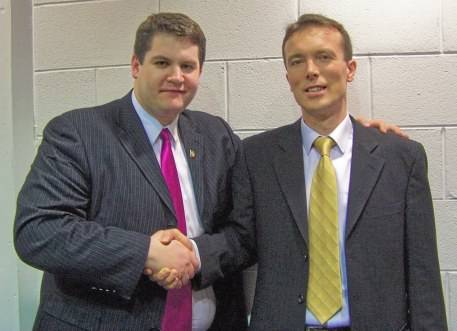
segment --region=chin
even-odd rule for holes
[[[167,105],[167,109],[171,111],[180,112],[186,107],[186,104],[182,103],[172,103]]]

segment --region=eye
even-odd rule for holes
[[[303,58],[291,58],[293,59],[289,60],[289,66],[296,66],[304,62]]]
[[[181,68],[183,72],[191,72],[195,70],[196,66],[195,64],[185,63],[181,65]]]
[[[333,58],[329,55],[331,54],[325,53],[322,53],[318,54],[317,58],[319,61],[326,62],[331,60]]]
[[[160,68],[164,68],[168,66],[168,62],[164,60],[156,60],[154,63],[154,65]]]

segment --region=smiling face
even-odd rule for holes
[[[345,60],[341,33],[333,27],[321,26],[308,26],[294,33],[286,42],[284,48],[285,61],[287,72],[287,80],[297,102],[302,107],[303,120],[313,128],[317,122],[330,121],[335,128],[345,117],[347,112],[346,99],[347,83],[353,80],[357,63],[353,60]]]
[[[145,55],[142,64],[136,55],[132,55],[131,68],[132,76],[134,79],[134,92],[137,99],[144,109],[158,120],[164,125],[171,123],[179,113],[183,111],[195,96],[198,86],[201,70],[199,59],[199,51],[198,46],[194,44],[188,39],[164,33],[159,33],[153,36],[150,49]]]

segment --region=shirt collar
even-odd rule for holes
[[[335,142],[339,150],[343,154],[351,148],[352,141],[353,127],[352,122],[350,118],[348,113],[343,120],[329,135]],[[305,149],[305,151],[309,156],[314,140],[320,135],[306,124],[302,118],[301,123],[301,132],[303,145]]]
[[[136,98],[134,91],[132,91],[131,96],[133,106],[141,121],[151,143],[154,144],[158,138],[163,128],[168,128],[175,142],[178,140],[178,124],[179,114],[168,126],[164,126],[153,116],[146,111]]]

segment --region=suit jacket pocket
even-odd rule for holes
[[[56,294],[52,294],[41,304],[41,309],[45,312],[61,321],[61,323],[66,323],[86,330],[90,330],[98,328],[100,317],[100,311],[94,304],[90,304],[86,301],[80,298],[65,298]]]
[[[68,331],[83,331],[88,329],[83,329],[78,327],[73,324],[69,324],[66,322],[42,310],[37,316],[33,331],[47,331],[51,330]]]
[[[368,205],[365,209],[365,215],[370,218],[383,217],[400,213],[403,213],[404,209],[404,201],[397,201],[399,202],[389,203],[384,205],[376,203],[376,206],[372,206]]]

